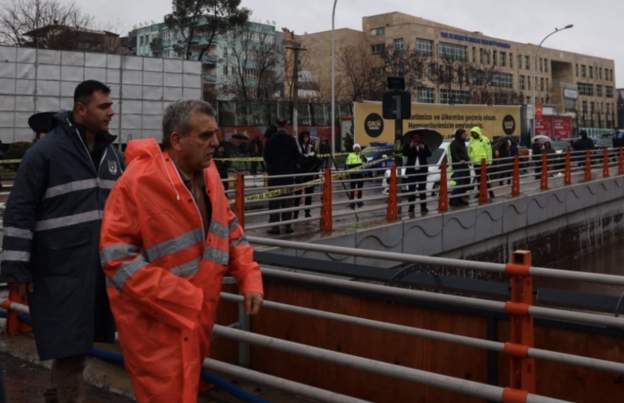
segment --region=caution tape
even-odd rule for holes
[[[323,184],[324,180],[320,178],[314,180],[302,183],[299,187],[277,189],[258,194],[247,196],[244,198],[245,202],[252,202],[266,200],[282,196],[290,195],[301,191],[307,188],[317,186]],[[332,180],[338,180],[346,178],[352,174],[375,166],[387,161],[392,161],[394,158],[386,158],[384,159],[376,160],[364,164],[358,167],[342,171],[334,172],[332,175]],[[315,175],[311,173],[310,176]]]
[[[11,159],[9,160],[0,160],[0,165],[5,165],[20,164],[22,160],[20,159]]]

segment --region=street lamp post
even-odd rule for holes
[[[335,141],[336,135],[335,131],[336,111],[336,87],[335,77],[336,71],[336,48],[335,25],[335,13],[338,0],[334,0],[332,14],[331,46],[331,152],[332,160],[334,160],[335,154]]]
[[[542,39],[537,48],[535,54],[535,58],[536,72],[537,74],[537,65],[539,62],[539,53],[545,41],[552,36],[560,32],[566,30],[571,29],[575,26],[573,24],[569,24],[561,28],[556,28]],[[536,95],[538,90],[537,85],[537,81],[534,86],[533,94],[532,99],[533,115],[532,126],[532,134],[533,138],[535,136],[536,126]],[[529,77],[530,81],[533,77]]]

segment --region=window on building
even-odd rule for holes
[[[372,53],[375,55],[380,55],[384,53],[385,51],[385,44],[376,44],[371,46]]]
[[[531,91],[532,89],[532,80],[530,76],[528,78],[527,76],[528,90]]]
[[[383,27],[379,27],[377,28],[373,28],[371,31],[371,36],[384,36],[385,34],[385,28]]]
[[[517,57],[517,65],[519,69],[522,69],[522,55],[518,54]]]
[[[500,51],[500,64],[502,67],[506,67],[507,63],[507,54],[508,53]]]
[[[513,69],[514,67],[514,62],[513,53],[510,53],[509,56],[509,63],[511,68]]]
[[[595,88],[596,88],[596,96],[601,97],[603,96],[603,86],[598,84],[597,84]]]
[[[530,56],[525,56],[525,69],[530,70]]]
[[[550,91],[550,85],[549,80],[547,77],[545,80],[545,87],[546,91]]]
[[[544,86],[545,82],[543,77],[541,77],[540,80],[540,91],[544,92],[543,91],[545,90]]]
[[[576,77],[579,77],[579,66],[577,63],[575,66],[576,73]]]
[[[440,103],[447,104],[466,104],[470,103],[470,93],[467,91],[454,90],[442,89],[440,92]]]
[[[542,72],[543,72],[543,58],[539,58],[539,71]]]
[[[425,57],[432,57],[433,55],[433,41],[424,39],[417,38],[416,41],[416,53],[418,56]]]
[[[592,114],[595,112],[595,104],[594,102],[590,102],[589,113]]]
[[[493,65],[496,66],[497,66],[498,62],[498,51],[494,50],[493,53]]]
[[[476,47],[472,47],[472,63],[475,64],[476,64]]]
[[[229,66],[227,65],[225,65],[223,69],[224,76],[225,75],[227,76],[229,73]]]
[[[603,69],[604,68],[600,67],[598,69],[598,77],[601,81],[603,78]]]
[[[614,96],[614,88],[611,86],[606,86],[605,89],[606,97],[611,98],[615,97]]]
[[[402,51],[405,49],[405,45],[404,40],[403,38],[396,38],[398,39],[394,39],[394,47],[395,51]]]
[[[434,95],[433,90],[432,88],[424,87],[418,87],[417,90],[417,102],[422,103],[434,103]]]
[[[467,48],[464,46],[447,43],[441,42],[439,45],[439,57],[451,60],[466,61],[467,59]]]
[[[583,114],[587,114],[588,106],[588,105],[587,101],[582,101],[582,110]]]
[[[587,76],[587,69],[585,65],[581,65],[581,76],[582,78],[586,78]]]
[[[589,96],[593,96],[594,94],[594,88],[593,84],[583,83],[578,83],[578,89],[579,95]]]
[[[589,66],[589,78],[592,79],[593,79],[593,66]]]
[[[519,75],[519,86],[520,90],[524,91],[526,88],[526,80],[524,75]]]
[[[508,73],[493,73],[492,78],[491,85],[497,87],[509,88],[513,88],[513,75]]]
[[[544,59],[544,70],[547,74],[549,71],[549,61],[548,59]]]

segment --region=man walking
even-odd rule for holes
[[[271,191],[276,190],[285,189],[285,194],[281,194],[274,198],[269,199],[269,210],[276,210],[288,209],[294,206],[294,198],[291,198],[295,179],[292,175],[296,173],[299,160],[301,158],[296,139],[286,131],[286,121],[279,121],[277,133],[271,135],[267,142],[264,152],[264,158],[269,178],[268,182]],[[267,231],[271,235],[280,235],[279,221],[290,221],[293,214],[289,211],[270,213],[269,222],[275,224]],[[287,223],[284,229],[286,234],[293,233],[292,224]]]
[[[490,140],[484,135],[482,129],[479,127],[473,127],[470,132],[471,139],[468,145],[468,153],[471,161],[474,165],[475,173],[475,179],[474,181],[478,189],[480,183],[481,171],[481,165],[483,160],[486,160],[486,165],[491,166],[493,159],[493,154]],[[487,183],[490,199],[494,199],[494,192],[490,188],[490,182],[488,177]]]
[[[213,108],[204,101],[178,101],[167,108],[163,120],[163,151],[154,139],[130,141],[126,150],[127,169],[112,192],[105,209],[101,237],[101,253],[102,265],[108,281],[108,290],[126,366],[132,378],[133,388],[138,402],[163,403],[193,403],[197,401],[200,373],[203,360],[209,353],[212,332],[224,274],[228,271],[237,279],[248,314],[257,314],[262,302],[263,287],[259,265],[253,260],[253,250],[246,238],[237,218],[231,210],[215,165],[212,161],[213,154],[219,145],[217,124]]]
[[[348,154],[345,164],[347,169],[351,171],[350,175],[350,190],[351,188],[350,197],[351,201],[350,206],[351,210],[357,207],[361,207],[364,205],[362,201],[362,191],[364,184],[364,173],[356,169],[359,168],[364,164],[364,160],[361,154],[362,149],[359,144],[353,144],[353,152]],[[356,205],[356,200],[358,201]]]
[[[110,89],[98,81],[86,81],[75,87],[73,112],[61,112],[55,115],[54,128],[28,150],[21,163],[4,214],[4,234],[1,273],[15,286],[26,290],[25,284],[32,283],[32,292],[28,294],[36,344],[41,361],[54,359],[52,367],[52,382],[55,388],[45,393],[49,401],[68,402],[82,402],[84,398],[82,374],[86,356],[95,341],[114,341],[114,326],[108,303],[98,250],[101,219],[105,201],[117,178],[121,175],[122,165],[112,145],[115,138],[107,132],[113,113]]]

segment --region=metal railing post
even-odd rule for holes
[[[533,304],[533,280],[530,274],[532,259],[530,251],[516,251],[513,255],[512,263],[507,265],[506,270],[511,279],[511,300],[505,304],[505,311],[511,316],[510,341],[505,344],[505,352],[510,355],[510,382],[509,387],[522,390],[529,393],[534,393],[536,388],[535,359],[529,357],[529,349],[534,347],[534,327],[533,318],[530,314],[530,309]]]
[[[395,164],[391,167],[391,172],[389,180],[388,207],[387,205],[387,215],[386,217],[388,222],[395,222],[398,217],[398,190],[397,169],[397,165]]]
[[[241,367],[249,368],[250,364],[250,347],[249,343],[243,342],[238,342],[238,362]],[[250,331],[250,321],[248,316],[245,311],[244,300],[238,304],[238,329],[246,331]]]
[[[513,167],[512,186],[512,197],[518,197],[520,194],[520,160],[518,155],[516,155],[514,159]]]
[[[618,175],[620,176],[624,175],[624,148],[620,147],[619,149],[618,164]]]
[[[332,190],[332,173],[330,168],[325,170],[324,179],[322,200],[321,217],[321,232],[328,234],[333,231]]]
[[[488,187],[488,182],[487,163],[485,159],[482,159],[481,166],[479,188],[480,193],[479,202],[480,205],[487,204],[489,200]]]
[[[244,230],[245,224],[245,190],[244,175],[239,173],[236,178],[236,189],[235,210],[236,214],[241,226],[242,226]]]
[[[587,149],[586,153],[584,171],[584,180],[587,181],[591,181],[592,179],[592,161],[591,163],[592,157],[592,151]]]
[[[564,185],[571,185],[572,183],[571,162],[571,154],[569,150],[566,153],[565,158],[564,179]]]
[[[540,191],[544,191],[548,190],[549,186],[548,177],[549,173],[548,166],[548,154],[543,154],[542,156],[541,167],[541,176]]]
[[[448,166],[446,161],[444,160],[440,168],[439,198],[438,202],[438,210],[440,213],[444,213],[448,211],[449,207],[448,181]]]
[[[610,176],[609,154],[609,152],[608,147],[603,150],[603,178],[609,178]]]

